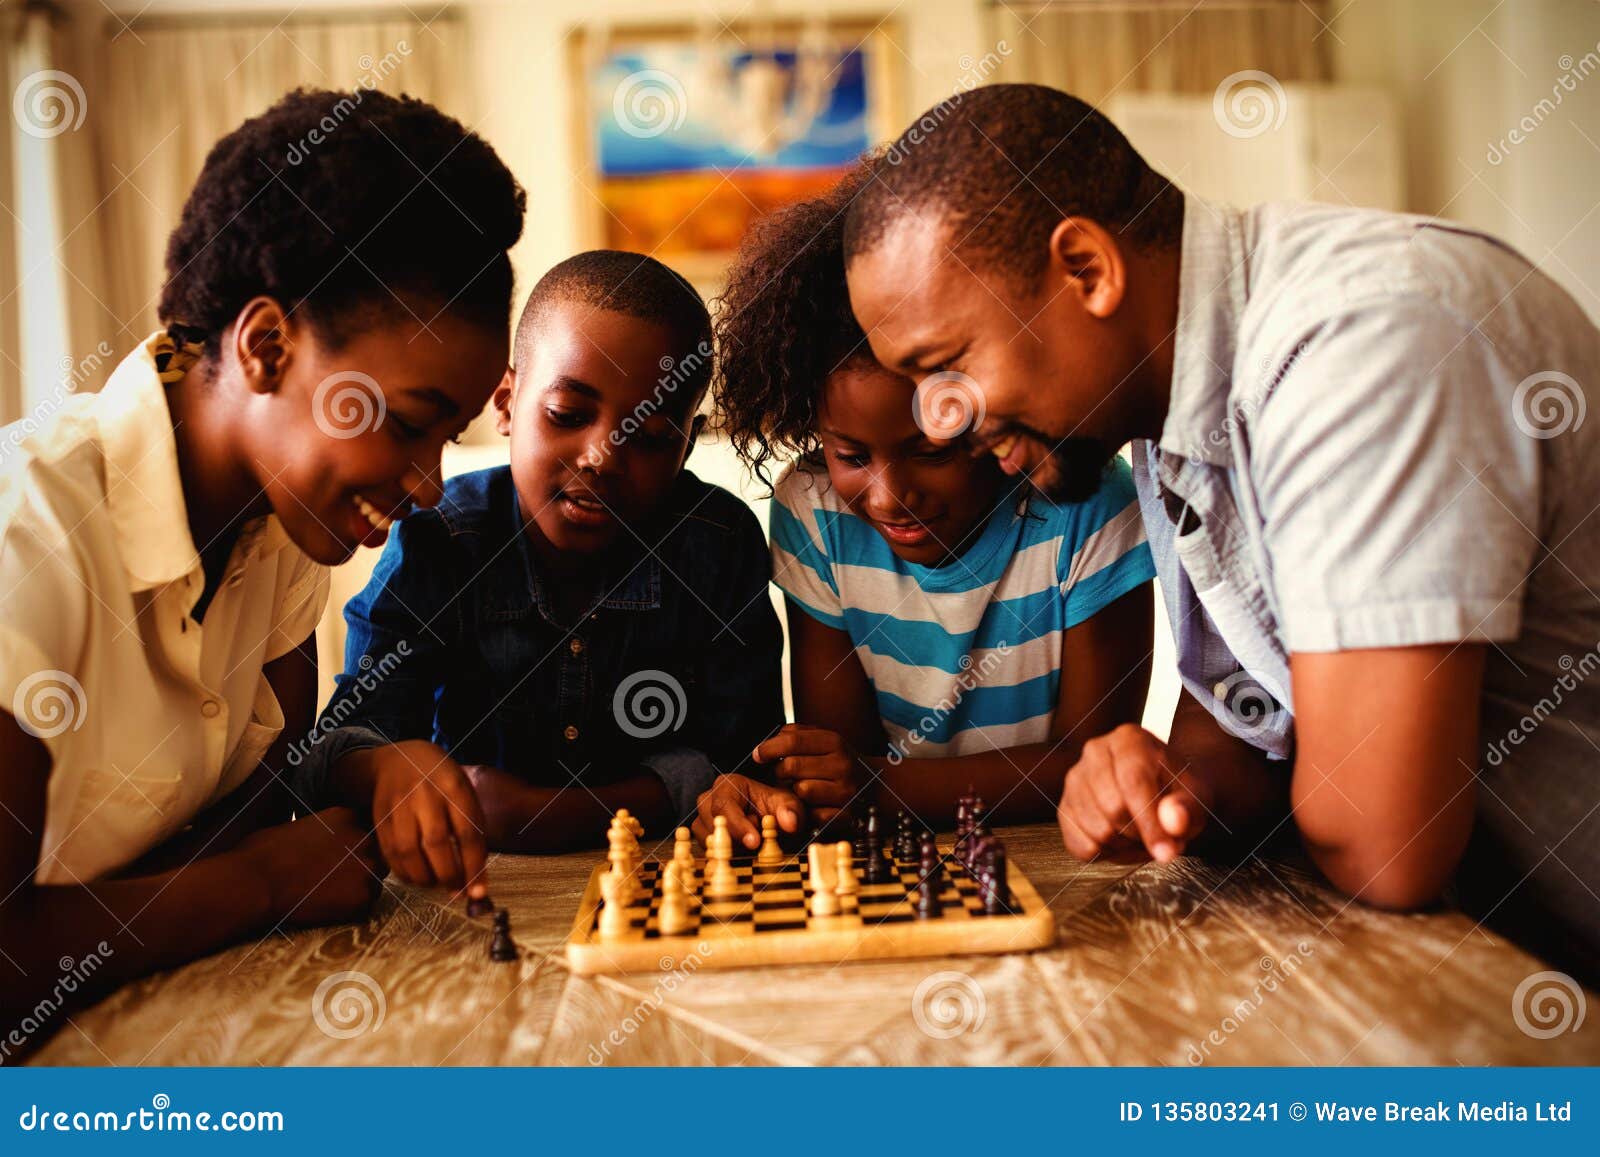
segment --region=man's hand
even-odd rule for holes
[[[752,757],[757,764],[775,764],[777,779],[793,784],[794,795],[809,805],[817,823],[827,823],[861,794],[867,766],[843,736],[831,730],[804,724],[788,724],[754,749]]]
[[[1067,774],[1057,815],[1067,850],[1080,860],[1150,858],[1162,863],[1174,860],[1203,829],[1212,804],[1210,783],[1193,768],[1175,768],[1164,743],[1137,725],[1126,724],[1085,744],[1079,761]]]
[[[230,854],[243,860],[247,872],[263,882],[268,892],[270,918],[296,926],[314,926],[358,920],[366,914],[378,893],[387,868],[370,831],[355,810],[342,807],[329,809],[249,835]]]
[[[372,784],[372,813],[381,849],[398,878],[412,885],[465,889],[474,898],[488,895],[484,871],[487,855],[484,816],[473,787],[462,767],[435,744],[415,740],[353,752],[340,762],[341,775],[349,762],[358,761],[355,778]]]
[[[799,829],[804,806],[794,794],[739,774],[723,774],[698,799],[698,815],[693,824],[694,834],[703,842],[711,834],[716,816],[726,817],[730,836],[737,842],[753,850],[761,847],[759,816],[773,814],[781,832],[792,833]]]

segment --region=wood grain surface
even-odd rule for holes
[[[487,958],[489,924],[438,895],[390,883],[367,923],[270,937],[128,985],[67,1021],[31,1063],[145,1065],[901,1065],[1600,1064],[1600,1012],[1594,991],[1574,990],[1588,1010],[1580,1026],[1551,1036],[1532,1005],[1548,966],[1454,911],[1399,915],[1362,907],[1330,891],[1290,853],[1225,866],[1186,858],[1169,865],[1078,864],[1063,853],[1053,825],[1006,830],[1009,858],[1024,870],[1057,921],[1056,945],[1033,953],[714,970],[683,966],[611,976],[575,977],[563,963],[563,945],[600,853],[492,859],[493,898],[509,911],[520,960],[498,965]]]

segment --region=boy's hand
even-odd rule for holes
[[[264,882],[268,890],[270,919],[298,926],[314,926],[362,919],[377,896],[387,869],[372,833],[355,810],[340,806],[253,833],[240,842],[232,854],[242,858],[250,872]]]
[[[804,806],[794,794],[739,774],[718,775],[711,788],[699,796],[697,817],[693,824],[693,832],[703,842],[711,834],[716,816],[727,817],[729,834],[735,842],[753,850],[761,846],[759,816],[773,814],[781,831],[791,833],[799,829]]]
[[[811,807],[814,816],[819,823],[826,823],[855,800],[861,792],[865,766],[856,752],[842,736],[831,730],[803,724],[788,724],[755,748],[751,758],[758,764],[775,763],[778,780],[793,783],[795,795]]]
[[[1164,743],[1137,725],[1126,724],[1085,744],[1078,762],[1067,774],[1057,816],[1067,850],[1081,860],[1149,857],[1160,863],[1174,860],[1204,828],[1212,799],[1211,784],[1194,768],[1175,768]]]
[[[371,808],[381,849],[398,878],[410,884],[466,890],[474,898],[488,895],[484,871],[487,855],[484,818],[480,803],[465,772],[456,761],[433,743],[415,740],[352,752],[340,765],[359,760],[357,778],[372,785]]]

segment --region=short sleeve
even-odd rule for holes
[[[1319,651],[1513,639],[1520,630],[1522,591],[1538,542],[1541,443],[1516,428],[1512,400],[1515,379],[1470,322],[1424,299],[1343,313],[1306,334],[1292,365],[1262,406],[1251,431],[1251,468],[1285,643],[1290,651]]]
[[[43,702],[36,697],[83,674],[80,669],[89,626],[88,581],[75,550],[53,518],[26,505],[0,516],[0,710],[14,711],[19,703]],[[56,729],[46,728],[40,734],[54,758],[60,754]]]
[[[270,662],[300,646],[315,630],[325,610],[330,590],[330,574],[328,568],[316,563],[295,547],[287,545],[278,555],[279,570],[273,631],[267,643],[265,661]]]
[[[793,467],[778,481],[770,513],[770,529],[773,564],[773,581],[789,599],[823,624],[841,630],[846,629],[842,606],[823,530],[823,497],[827,479]]]
[[[1099,490],[1085,502],[1056,507],[1064,523],[1057,573],[1065,606],[1063,624],[1068,629],[1088,620],[1121,597],[1154,578],[1155,570],[1129,464],[1119,456],[1109,465]]]

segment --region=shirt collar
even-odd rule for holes
[[[1228,406],[1239,320],[1248,296],[1248,267],[1242,213],[1186,195],[1182,236],[1178,317],[1174,346],[1174,364],[1168,410],[1159,441],[1159,449],[1192,461],[1225,466],[1230,464]]]
[[[147,339],[120,362],[98,394],[96,417],[107,470],[107,503],[131,591],[161,587],[200,570],[201,562],[189,526],[177,457],[173,422],[155,360],[159,332]],[[291,544],[275,515],[251,520],[242,527],[235,554],[268,555]]]
[[[653,610],[661,606],[661,563],[656,553],[641,544],[637,557],[616,557],[602,574],[599,587],[606,592],[592,609]],[[511,529],[533,602],[543,616],[554,625],[557,621],[554,609],[527,535],[526,522],[513,484],[509,485]],[[621,567],[631,564],[630,569],[618,579]]]
[[[149,589],[173,582],[199,567],[200,561],[190,533],[179,471],[172,420],[154,358],[154,334],[122,360],[99,393],[96,412],[107,472],[107,503],[132,590]]]

